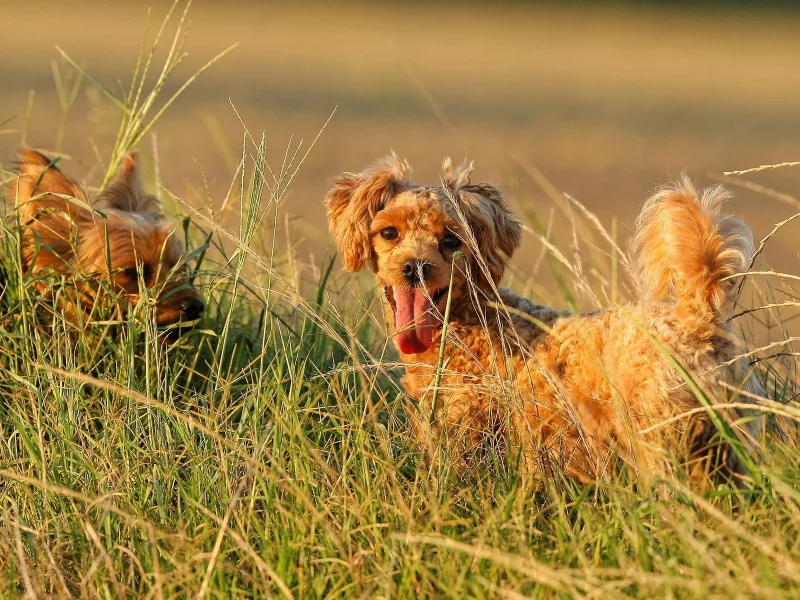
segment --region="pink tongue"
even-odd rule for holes
[[[405,354],[417,354],[425,351],[431,346],[433,333],[430,310],[431,304],[424,290],[418,287],[412,288],[402,288],[395,286],[393,291],[396,308],[395,317],[395,324],[398,331],[397,338],[397,343],[401,352]]]

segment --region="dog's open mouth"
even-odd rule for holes
[[[446,293],[448,288],[444,287],[430,292],[421,287],[384,286],[384,292],[394,313],[398,347],[403,354],[418,354],[428,350],[432,343],[433,333],[433,326],[432,309]]]

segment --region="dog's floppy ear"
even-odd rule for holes
[[[154,220],[163,220],[163,208],[157,197],[147,194],[145,190],[139,165],[139,154],[135,151],[131,151],[124,158],[114,180],[99,194],[94,203],[95,207],[101,210],[107,208],[140,214],[149,217]]]
[[[507,260],[511,257],[521,242],[521,223],[506,205],[502,192],[490,183],[471,183],[472,163],[464,163],[458,167],[453,167],[452,162],[446,157],[443,166],[443,183],[453,194],[475,238],[479,252],[485,261],[494,284],[498,284],[504,273]]]
[[[412,169],[407,162],[393,153],[391,155],[378,161],[361,173],[345,173],[334,180],[334,187],[325,195],[325,204],[328,216],[330,230],[335,239],[346,270],[356,272],[362,269],[372,252],[369,230],[374,217],[390,199],[411,186],[408,177]]]
[[[35,257],[37,269],[48,268],[58,269],[72,258],[79,223],[91,218],[88,196],[76,181],[56,167],[54,161],[35,150],[22,148],[15,160],[15,169],[19,176],[16,185],[20,221],[23,228],[23,242],[22,255],[24,268],[28,270]]]

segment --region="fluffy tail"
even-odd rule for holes
[[[718,322],[727,317],[733,305],[741,279],[733,276],[748,270],[754,253],[752,233],[744,222],[720,212],[722,203],[732,195],[721,186],[705,189],[699,196],[690,180],[685,175],[680,181],[666,187],[647,200],[636,223],[634,240],[635,276],[641,297],[646,300],[673,300],[682,309],[692,311],[696,316]]]

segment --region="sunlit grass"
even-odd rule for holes
[[[521,477],[513,462],[495,456],[464,472],[428,469],[408,430],[396,356],[373,309],[378,299],[367,282],[342,275],[332,256],[316,266],[299,259],[277,239],[286,194],[313,145],[291,142],[279,151],[245,129],[236,179],[225,205],[239,212],[238,228],[221,228],[210,211],[174,200],[188,215],[185,230],[208,311],[201,326],[170,348],[160,346],[145,303],[124,314],[101,305],[82,328],[65,319],[49,297],[43,297],[19,266],[19,228],[11,211],[2,232],[2,287],[0,318],[0,594],[12,597],[370,597],[644,597],[796,597],[800,588],[800,468],[795,427],[798,420],[796,360],[791,346],[793,322],[781,312],[797,303],[796,280],[790,275],[751,276],[742,296],[750,311],[735,320],[747,339],[767,327],[770,345],[750,351],[771,398],[771,419],[754,457],[758,474],[748,488],[724,484],[699,493],[679,475],[645,485],[624,468],[608,480],[585,488],[557,478],[537,485]],[[531,205],[522,206],[531,230],[546,245],[540,268],[556,272],[559,287],[545,290],[515,273],[514,286],[552,302],[586,308],[628,298],[628,258],[615,233],[575,201],[552,190],[555,205],[573,226],[570,238],[557,241]],[[108,165],[141,140],[152,120],[133,109],[139,91],[121,97],[124,116]],[[56,296],[70,282],[50,281]]]

